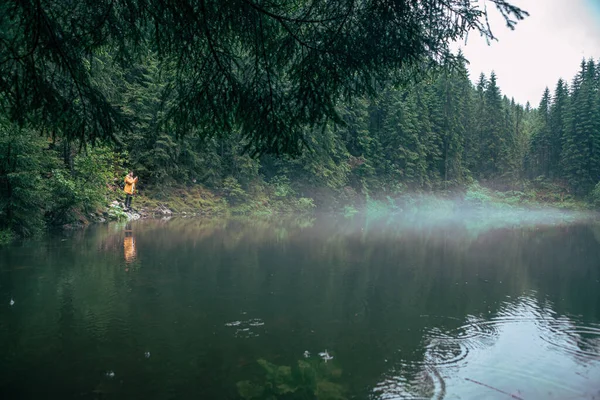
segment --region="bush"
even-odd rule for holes
[[[108,211],[108,217],[110,220],[123,221],[128,219],[128,215],[125,212],[119,205],[115,204],[111,204]]]
[[[78,209],[87,213],[94,211],[105,204],[109,193],[108,184],[116,172],[114,169],[115,157],[110,148],[104,147],[96,147],[74,157],[73,164],[73,171],[70,172],[64,168],[57,168],[52,171],[52,177],[48,183],[52,201],[48,206],[48,218],[51,225],[60,225],[71,222],[75,219]]]
[[[0,229],[4,230],[8,229],[18,236],[30,236],[40,232],[48,225],[61,225],[73,222],[81,212],[90,213],[107,203],[108,185],[121,161],[111,148],[104,146],[94,147],[83,153],[75,154],[71,150],[71,144],[67,142],[52,142],[32,130],[15,126],[0,119]]]
[[[465,195],[465,202],[473,203],[477,205],[481,205],[489,203],[493,200],[490,194],[490,191],[486,188],[482,187],[476,182],[469,186]]]
[[[9,230],[20,236],[30,236],[41,232],[44,228],[44,211],[48,198],[45,182],[42,178],[42,173],[51,162],[48,152],[44,151],[46,141],[32,131],[4,123],[0,120],[0,229]]]
[[[316,206],[312,198],[308,198],[302,197],[297,200],[296,205],[298,211],[301,212],[309,212],[313,210]]]
[[[235,177],[229,176],[223,181],[222,188],[223,195],[225,196],[229,203],[234,205],[239,204],[243,202],[247,199],[247,194],[244,190],[239,183]]]
[[[284,175],[279,175],[272,178],[269,184],[273,187],[274,195],[279,198],[284,198],[291,197],[296,193],[291,186],[290,181],[288,177]]]

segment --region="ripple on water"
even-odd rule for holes
[[[431,329],[425,337],[427,342],[424,362],[428,365],[433,366],[460,366],[465,363],[470,351],[479,348],[489,345],[498,334],[498,326],[495,324],[489,324],[474,317],[470,317],[467,323],[453,330],[447,331],[443,331],[437,328]]]
[[[510,324],[532,323],[538,326],[543,325],[545,320],[531,299],[523,297],[516,303],[505,303],[503,308],[499,311],[497,316],[489,319],[473,316],[467,316],[466,322],[457,328],[444,331],[437,328],[431,329],[426,336],[428,343],[425,361],[430,365],[445,366],[460,365],[465,362],[470,351],[485,348],[492,345],[499,336],[503,326]]]
[[[594,326],[580,326],[568,320],[559,319],[552,322],[545,333],[552,333],[539,335],[540,339],[552,346],[556,350],[584,359],[591,359],[598,360],[600,357],[600,327]]]
[[[236,328],[234,334],[235,338],[252,338],[260,336],[256,330],[265,325],[263,320],[258,318],[254,318],[248,320],[240,321],[238,320],[226,323],[225,324],[226,327],[232,327]]]
[[[577,388],[546,375],[536,368],[524,368],[518,363],[508,363],[504,366],[496,364],[490,365],[478,363],[478,358],[471,355],[474,350],[484,350],[494,347],[505,331],[517,332],[536,332],[539,338],[553,347],[552,351],[569,355],[586,362],[592,360],[600,361],[600,325],[582,323],[573,318],[559,317],[554,313],[538,306],[533,298],[521,298],[514,302],[503,304],[495,317],[488,319],[472,316],[467,317],[466,322],[457,328],[445,330],[435,328],[428,330],[424,338],[426,351],[422,363],[414,362],[412,367],[419,366],[432,376],[433,371],[453,377],[456,366],[460,369],[468,364],[476,363],[476,370],[487,370],[495,375],[499,374],[505,378],[523,382],[538,382],[538,387],[555,388],[564,393],[579,393]],[[415,398],[399,394],[409,390],[404,387],[400,389],[388,390],[392,383],[399,387],[415,380],[407,378],[386,378],[379,386],[386,395],[378,397],[382,399],[401,398]],[[514,325],[524,324],[523,329]],[[439,382],[444,383],[440,376]]]

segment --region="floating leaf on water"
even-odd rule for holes
[[[333,359],[333,355],[332,357],[328,352],[328,350],[323,351],[325,352],[320,352],[319,355],[322,359],[326,362]]]

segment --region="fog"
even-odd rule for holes
[[[494,229],[517,228],[527,228],[564,225],[576,223],[600,221],[600,214],[594,211],[586,210],[579,211],[562,209],[550,206],[534,205],[527,207],[506,202],[502,203],[479,198],[471,198],[467,196],[456,196],[452,198],[443,198],[431,195],[411,194],[394,198],[388,197],[385,201],[379,200],[370,200],[360,209],[349,210],[346,215],[347,219],[362,214],[371,225],[381,228],[383,224],[397,229],[424,230],[440,229],[455,226],[465,227],[468,231],[477,234]]]

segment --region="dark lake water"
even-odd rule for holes
[[[447,221],[317,215],[313,217],[254,219],[179,219],[94,226],[85,230],[0,248],[0,399],[414,399],[600,399],[600,225],[589,220],[565,222],[553,216],[514,223],[508,218],[463,217]]]

